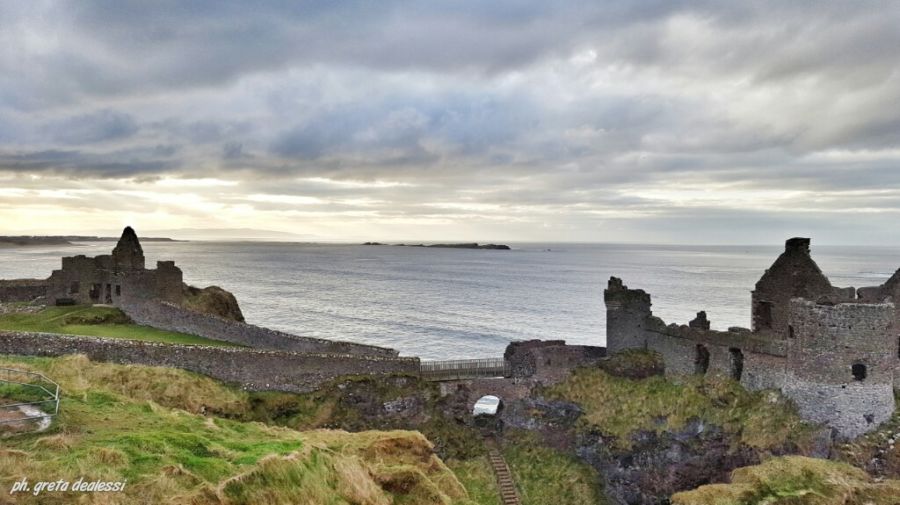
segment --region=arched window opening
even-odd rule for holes
[[[705,346],[701,344],[697,344],[696,348],[695,365],[695,373],[699,375],[704,375],[708,372],[710,358],[710,354],[708,350]]]

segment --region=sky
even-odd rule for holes
[[[280,2],[0,1],[0,234],[114,233],[127,223],[141,232],[247,228],[284,232],[312,240],[539,241],[719,244],[776,244],[791,236],[810,236],[819,244],[900,245],[900,3],[887,1],[744,1],[615,0],[607,1],[508,0]]]

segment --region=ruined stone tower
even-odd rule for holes
[[[893,378],[896,363],[894,327],[894,305],[890,303],[855,303],[823,304],[797,298],[791,301],[788,331],[787,364],[787,376],[782,391],[795,402],[801,415],[806,419],[829,425],[845,437],[855,437],[890,419],[895,409]]]
[[[117,244],[112,253],[113,270],[117,272],[137,270],[143,270],[145,267],[145,260],[143,250],[136,233],[129,225],[124,230]]]
[[[803,298],[814,301],[824,296],[834,295],[834,288],[810,255],[810,238],[792,238],[786,241],[784,251],[758,281],[752,294],[752,329],[757,332],[770,331],[777,338],[786,338],[789,315],[790,303],[791,298]]]
[[[607,349],[610,354],[631,348],[642,349],[647,347],[646,328],[649,319],[652,315],[651,308],[651,296],[644,291],[628,289],[619,278],[611,277],[607,288],[604,292],[604,298],[607,309],[606,323]]]

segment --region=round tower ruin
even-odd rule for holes
[[[783,388],[784,393],[794,400],[802,416],[807,420],[823,423],[835,429],[841,438],[855,437],[888,420],[895,410],[893,375],[895,359],[894,303],[818,303],[795,297],[790,303],[789,324],[787,330],[787,367],[788,377]]]

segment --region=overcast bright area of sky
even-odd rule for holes
[[[775,244],[792,235],[812,236],[817,244],[900,244],[896,223],[900,214],[900,3],[859,1],[798,2],[614,1],[385,1],[373,2],[229,2],[0,2],[0,234],[116,233],[127,223],[142,233],[190,228],[249,228],[287,232],[312,240],[448,240]]]

